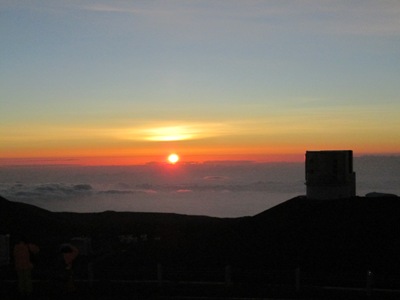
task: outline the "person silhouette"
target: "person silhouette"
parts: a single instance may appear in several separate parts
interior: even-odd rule
[[[73,276],[73,271],[72,266],[74,261],[78,255],[79,254],[79,250],[74,246],[70,244],[63,244],[60,249],[63,256],[63,259],[65,264],[66,280],[66,291],[69,292],[74,292],[76,289]]]
[[[17,273],[18,281],[18,290],[19,294],[23,297],[30,296],[33,290],[32,278],[32,274],[33,264],[31,258],[31,256],[39,252],[39,247],[33,243],[29,243],[24,237],[21,236],[17,238],[17,242],[14,247],[13,252],[15,267]]]

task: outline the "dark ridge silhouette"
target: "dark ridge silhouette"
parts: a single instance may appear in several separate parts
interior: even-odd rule
[[[324,200],[310,200],[303,196],[298,196],[251,217],[233,218],[222,218],[161,213],[116,212],[86,213],[51,212],[31,205],[9,201],[0,196],[0,234],[10,234],[12,242],[14,235],[23,234],[41,246],[37,268],[43,271],[55,264],[59,246],[74,237],[90,236],[94,253],[89,257],[80,257],[81,261],[91,260],[94,264],[97,279],[119,279],[132,278],[133,270],[148,268],[154,271],[158,263],[166,270],[171,269],[186,271],[186,280],[193,279],[195,271],[199,269],[221,270],[228,265],[235,271],[235,278],[244,278],[240,272],[244,270],[251,270],[251,281],[266,270],[294,270],[299,267],[303,272],[320,272],[342,274],[362,274],[363,279],[368,270],[383,276],[397,276],[400,269],[400,198],[395,196],[391,197],[357,197],[346,199]],[[138,238],[134,244],[121,243],[121,235]]]
[[[322,200],[311,200],[299,196],[251,217],[226,219],[202,216],[192,216],[175,214],[122,212],[83,213],[51,212],[31,205],[9,201],[0,196],[0,234],[22,234],[43,244],[59,243],[77,236],[90,236],[97,250],[102,248],[102,243],[106,244],[120,235],[145,235],[151,240],[157,239],[161,241],[162,247],[158,249],[157,260],[176,260],[183,264],[226,264],[251,265],[277,268],[282,267],[297,267],[308,268],[365,270],[370,268],[388,271],[400,270],[400,199],[396,197],[357,197],[349,199]]]
[[[347,199],[323,200],[310,200],[304,197],[297,197],[259,214],[248,220],[241,228],[241,240],[238,245],[248,245],[244,251],[250,259],[243,259],[245,263],[263,264],[267,267],[292,267],[299,266],[303,269],[315,269],[343,271],[357,271],[362,272],[368,269],[385,272],[398,272],[400,268],[400,231],[400,199],[396,197],[371,198],[359,197]]]
[[[10,234],[12,243],[14,236],[22,235],[43,246],[40,256],[52,258],[58,246],[74,237],[91,237],[95,253],[107,253],[107,258],[114,266],[119,260],[125,268],[126,263],[122,256],[129,256],[129,252],[122,255],[118,249],[114,258],[110,247],[119,244],[118,238],[122,235],[131,235],[137,237],[144,236],[151,241],[160,240],[162,245],[156,249],[149,247],[148,252],[134,257],[136,261],[141,262],[158,260],[184,263],[198,256],[204,248],[208,248],[208,243],[222,235],[236,219],[226,219],[203,216],[193,216],[165,213],[146,213],[106,211],[99,213],[85,213],[51,212],[28,204],[9,201],[0,196],[0,234]],[[107,266],[105,260],[102,265]]]

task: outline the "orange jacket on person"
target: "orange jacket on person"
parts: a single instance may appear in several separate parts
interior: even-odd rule
[[[14,257],[15,261],[15,268],[18,270],[29,270],[33,268],[33,264],[32,264],[30,256],[31,256],[31,253],[35,254],[39,252],[39,247],[35,245],[30,243],[28,244],[24,242],[19,242],[19,243],[15,245],[13,252]]]

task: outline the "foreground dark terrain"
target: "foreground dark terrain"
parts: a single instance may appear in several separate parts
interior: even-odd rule
[[[81,253],[74,267],[78,289],[72,297],[78,299],[132,299],[132,295],[140,299],[158,299],[200,297],[228,298],[249,297],[305,298],[310,299],[331,298],[336,299],[374,297],[378,299],[397,299],[400,294],[400,197],[355,198],[349,199],[318,201],[297,197],[252,217],[230,219],[158,213],[123,213],[119,212],[87,213],[54,213],[27,204],[12,202],[0,197],[0,234],[10,234],[10,248],[16,236],[22,234],[41,247],[41,251],[35,258],[35,289],[36,297],[58,298],[64,295],[61,279],[60,245],[75,238],[90,238],[91,248],[81,248]],[[12,262],[1,267],[2,299],[11,299],[14,294],[15,277]]]

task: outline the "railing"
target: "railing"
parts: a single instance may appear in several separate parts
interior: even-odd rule
[[[267,287],[283,287],[298,292],[305,288],[310,288],[314,287],[326,289],[347,290],[352,290],[364,292],[368,295],[374,291],[385,291],[389,292],[400,293],[400,274],[385,274],[375,273],[369,270],[362,272],[331,272],[325,271],[321,272],[302,270],[301,268],[289,269],[285,269],[241,268],[229,265],[218,267],[210,267],[206,266],[200,267],[173,266],[169,265],[156,264],[152,268],[146,267],[131,267],[130,272],[122,274],[118,269],[113,270],[108,269],[107,273],[112,274],[120,272],[121,278],[107,278],[114,281],[123,280],[126,282],[150,282],[167,285],[170,284],[188,284],[219,285],[227,287],[237,285],[257,285]],[[96,270],[90,280],[97,280],[108,279],[102,276],[96,276]]]
[[[193,267],[156,264],[149,266],[135,266],[123,269],[113,268],[102,269],[87,263],[87,269],[81,268],[76,274],[76,282],[84,286],[115,286],[119,286],[139,286],[146,287],[151,286],[156,288],[173,286],[177,291],[179,287],[192,286],[219,289],[220,293],[230,291],[234,293],[238,291],[255,291],[259,294],[267,294],[273,291],[278,294],[283,291],[296,295],[316,290],[328,293],[333,292],[356,293],[368,296],[374,294],[383,293],[400,296],[400,274],[383,274],[366,271],[361,273],[351,272],[321,272],[309,271],[298,268],[293,269],[273,270],[258,268],[250,268],[233,266]],[[38,269],[35,277],[37,283],[49,285],[54,278],[46,278],[49,274],[41,274]],[[17,277],[1,276],[0,281],[7,284],[14,284]]]

